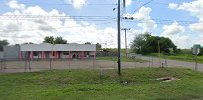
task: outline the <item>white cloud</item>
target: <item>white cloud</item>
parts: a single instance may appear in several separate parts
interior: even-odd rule
[[[191,42],[191,44],[194,43],[203,43],[202,39],[203,35],[203,26],[202,28],[203,24],[203,0],[194,0],[190,2],[185,2],[179,5],[177,4],[173,4],[178,6],[173,8],[177,10],[187,11],[188,12],[193,16],[199,19],[199,21],[195,23],[189,25],[190,30],[191,30],[198,33],[198,35],[200,36],[196,37],[196,39]],[[182,37],[181,35],[180,37]],[[191,36],[190,38],[192,38]]]
[[[66,3],[70,3],[73,4],[74,8],[80,8],[86,4],[86,0],[65,0]]]
[[[58,10],[54,9],[50,11],[46,11],[40,7],[38,6],[29,6],[24,9],[17,9],[17,8],[12,12],[7,12],[3,14],[6,17],[0,18],[5,20],[0,20],[0,39],[4,39],[8,40],[11,44],[19,44],[27,42],[40,43],[42,42],[45,36],[62,36],[70,42],[72,42],[83,43],[88,41],[94,43],[98,43],[96,42],[102,43],[102,47],[106,47],[105,43],[107,42],[107,47],[116,47],[117,45],[117,30],[111,27],[106,28],[102,29],[97,29],[95,25],[94,24],[90,24],[87,22],[77,22],[73,19],[69,18],[69,20],[63,21],[65,20],[55,19],[50,19],[49,16],[69,16],[64,13],[60,13]],[[8,17],[14,15],[19,15],[26,18],[27,17],[23,15],[34,15],[34,16],[38,15],[42,17],[40,17],[28,20],[15,20],[19,18]]]
[[[126,6],[128,6],[132,4],[132,0],[126,0]]]
[[[24,9],[25,7],[25,5],[24,4],[20,4],[15,0],[9,0],[7,3],[8,6],[13,9]]]
[[[4,16],[2,21],[0,15],[0,39],[4,39],[8,40],[11,44],[19,44],[27,42],[40,43],[42,42],[45,36],[61,36],[65,39],[67,39],[69,43],[75,42],[80,43],[84,43],[88,41],[94,43],[101,43],[103,47],[109,47],[113,48],[117,47],[117,29],[116,29],[112,27],[107,27],[102,29],[98,29],[95,24],[91,24],[87,22],[78,22],[73,19],[69,18],[68,20],[64,21],[65,20],[55,19],[49,18],[49,16],[67,16],[68,19],[68,15],[55,9],[54,9],[50,11],[46,11],[40,7],[38,6],[27,6],[26,8],[22,9],[17,9],[17,8],[12,12],[7,12],[1,15],[6,15]],[[41,16],[36,19],[36,18],[28,20],[14,20],[17,18],[9,17],[7,19],[7,16],[11,16],[14,15],[19,15],[23,17],[25,15],[34,15]],[[131,29],[128,33],[127,35],[128,39],[128,43],[129,45],[134,36],[137,32],[137,30]],[[124,36],[123,32],[121,37],[122,39],[121,44],[122,42],[122,47],[124,47]]]
[[[203,22],[203,0],[194,0],[196,1],[192,1],[187,3],[186,2],[180,5],[177,5],[176,10],[181,10],[185,11],[190,12],[192,16],[197,17],[199,20],[199,22],[195,23],[190,25],[189,28],[192,30],[203,34],[203,26],[202,28]],[[169,5],[170,7],[170,4]]]
[[[163,27],[164,31],[163,34],[166,35],[176,35],[180,33],[184,33],[185,31],[184,27],[180,25],[176,22],[175,22],[170,25],[164,25]]]
[[[176,9],[178,6],[178,4],[173,3],[169,3],[169,7],[168,8],[172,9]]]
[[[203,22],[199,22],[199,23],[192,24],[189,26],[191,30],[196,31],[202,33],[203,33]]]
[[[181,49],[190,48],[192,46],[192,42],[189,35],[187,34],[185,34],[185,28],[178,23],[176,22],[175,22],[170,25],[164,25],[163,28],[164,31],[163,32],[161,35],[162,36],[170,38],[175,44],[176,46],[177,44],[178,48],[183,48]]]
[[[141,7],[137,13],[133,14],[125,14],[124,17],[132,17],[136,20],[142,22],[137,25],[140,27],[142,27],[144,32],[151,32],[152,30],[152,29],[156,28],[157,25],[156,25],[154,20],[152,20],[150,14],[152,10],[151,8],[147,7]]]

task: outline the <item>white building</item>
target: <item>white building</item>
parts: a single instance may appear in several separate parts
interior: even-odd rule
[[[41,44],[23,44],[18,46],[17,45],[15,49],[12,49],[16,46],[8,46],[4,47],[4,54],[5,58],[13,58],[17,56],[14,54],[7,54],[13,51],[11,50],[18,50],[20,50],[16,52],[19,52],[18,57],[21,59],[25,58],[32,59],[45,59],[54,58],[58,59],[63,58],[82,59],[87,58],[93,57],[91,58],[96,58],[96,45],[94,44],[79,44],[75,43],[63,44],[55,44],[43,43]]]

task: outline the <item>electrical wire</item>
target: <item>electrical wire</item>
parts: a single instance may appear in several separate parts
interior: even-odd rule
[[[154,0],[149,0],[149,1],[145,3],[136,9],[135,9],[134,13],[144,6],[145,6],[152,2]]]
[[[76,26],[66,27],[61,27],[53,28],[53,30],[56,29],[60,29],[67,28],[65,29],[69,28],[73,28],[82,27],[93,26],[91,25],[80,25]],[[13,32],[26,31],[37,31],[37,30],[41,31],[45,31],[46,30],[38,29],[34,29],[20,30],[14,30],[10,29],[12,30],[8,30]],[[115,23],[113,22],[107,22],[103,23],[93,24],[94,25],[104,25],[112,23]],[[6,32],[4,30],[0,30],[0,32]]]

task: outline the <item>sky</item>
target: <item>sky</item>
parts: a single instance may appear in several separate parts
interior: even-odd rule
[[[10,44],[19,44],[28,42],[37,43],[42,43],[44,37],[49,36],[53,36],[55,37],[60,36],[67,40],[70,43],[81,43],[90,42],[94,44],[98,43],[102,44],[103,48],[117,48],[117,0],[42,0],[0,0],[0,40],[4,39],[8,40]],[[158,36],[162,36],[170,38],[178,47],[182,49],[187,49],[191,48],[195,44],[203,44],[203,0],[126,0],[126,4],[125,9],[122,5],[121,17],[134,18],[134,20],[121,20],[121,28],[130,28],[131,30],[127,31],[127,41],[129,48],[133,40],[136,35],[141,34],[145,32],[149,32],[153,35]],[[125,47],[124,32],[125,31],[121,31],[121,43],[122,47]]]

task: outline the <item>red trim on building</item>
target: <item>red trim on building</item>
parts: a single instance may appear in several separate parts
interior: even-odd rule
[[[22,60],[22,52],[20,50],[20,60]]]
[[[82,51],[82,60],[84,60],[84,51]]]

